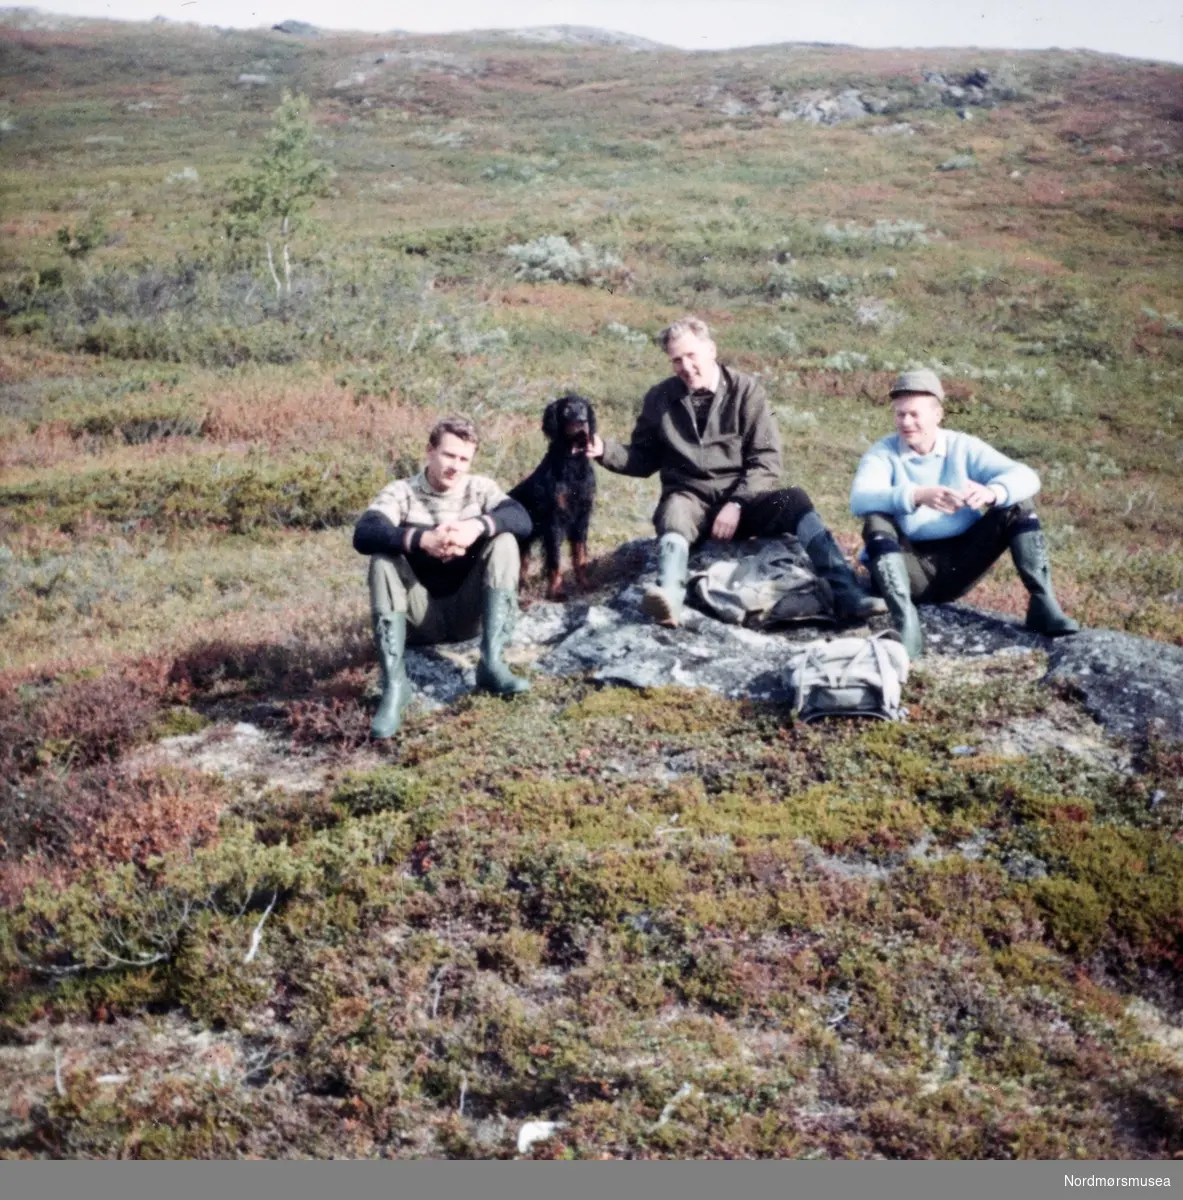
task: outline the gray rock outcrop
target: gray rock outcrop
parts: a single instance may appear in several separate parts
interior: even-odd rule
[[[612,593],[567,603],[535,602],[522,613],[512,642],[518,663],[532,659],[534,670],[549,675],[585,675],[604,684],[643,688],[671,685],[707,689],[731,698],[788,701],[787,664],[803,643],[831,635],[834,627],[823,621],[804,622],[767,632],[728,624],[688,606],[680,628],[658,627],[640,611],[643,587],[657,578],[652,540],[640,539],[617,549],[617,577],[627,580]],[[1050,665],[1044,682],[1062,687],[1066,681],[1087,712],[1111,734],[1135,743],[1143,743],[1149,731],[1170,740],[1183,739],[1183,649],[1111,630],[1092,630],[1054,641],[1027,631],[1018,620],[959,604],[920,608],[928,660],[979,660],[1045,650]],[[432,708],[452,701],[474,687],[478,641],[409,651],[407,666],[420,703]],[[711,543],[691,560],[692,571],[720,555],[721,547]],[[888,627],[887,618],[876,618],[869,627],[843,628],[842,635],[864,634]],[[741,552],[753,552],[761,543],[745,543]]]
[[[960,76],[949,76],[928,70],[919,85],[899,78],[873,90],[848,88],[837,91],[815,90],[789,95],[777,92],[763,93],[757,98],[760,111],[775,111],[780,121],[800,121],[814,125],[831,126],[869,117],[928,108],[955,107],[967,118],[971,107],[995,108],[1002,101],[1019,98],[1024,94],[1009,73],[995,77],[982,68]],[[912,126],[897,121],[886,126],[874,126],[872,133],[910,134],[914,132]]]
[[[308,38],[314,38],[320,36],[320,30],[314,25],[298,20],[288,19],[272,26],[272,30],[292,36]]]
[[[1048,680],[1066,680],[1078,695],[1087,711],[1110,731],[1133,742],[1143,742],[1149,733],[1172,740],[1183,739],[1183,649],[1114,630],[1087,630],[1054,643],[1049,653]]]
[[[870,113],[881,111],[874,98],[864,96],[856,89],[847,89],[839,93],[813,92],[800,95],[778,113],[778,118],[783,121],[801,120],[814,125],[834,125],[865,117]]]

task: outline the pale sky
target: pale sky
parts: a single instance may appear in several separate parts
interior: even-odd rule
[[[385,31],[439,32],[562,24],[584,25],[638,35],[687,49],[716,49],[791,41],[843,42],[866,47],[975,46],[985,48],[1084,48],[1143,58],[1183,62],[1183,0],[479,0],[417,0],[412,4],[399,0],[44,0],[35,6],[50,12],[146,21],[158,15],[176,20],[248,28],[296,18],[327,29]]]

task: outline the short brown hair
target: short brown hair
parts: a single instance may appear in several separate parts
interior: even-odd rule
[[[428,441],[429,448],[437,448],[443,436],[450,434],[475,447],[479,445],[479,435],[473,422],[461,417],[446,417],[437,421],[430,430]]]
[[[702,340],[713,340],[706,322],[696,316],[690,315],[674,321],[658,333],[658,341],[663,351],[668,351],[669,344],[688,333]]]

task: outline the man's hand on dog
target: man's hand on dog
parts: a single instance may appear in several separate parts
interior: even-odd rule
[[[589,459],[595,459],[602,458],[605,448],[603,440],[599,434],[594,434],[589,439],[583,452]]]
[[[734,502],[727,502],[720,510],[716,516],[712,525],[711,538],[722,541],[728,541],[732,540],[737,530],[742,508]]]

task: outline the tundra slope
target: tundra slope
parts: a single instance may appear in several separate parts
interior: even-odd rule
[[[891,372],[916,360],[951,381],[950,417],[1038,467],[1060,598],[1085,624],[1177,644],[1181,636],[1177,68],[1090,55],[888,51],[792,46],[701,56],[492,39],[323,36],[97,24],[15,31],[4,43],[5,245],[0,271],[1,785],[4,1153],[17,1156],[514,1155],[524,1122],[557,1122],[534,1156],[1160,1157],[1181,1146],[1179,750],[1164,739],[1111,740],[1086,715],[1075,686],[1045,687],[1042,653],[933,657],[913,678],[906,725],[798,729],[775,702],[545,675],[520,705],[473,697],[415,711],[396,747],[367,743],[372,662],[361,581],[344,530],[386,477],[416,463],[434,413],[476,411],[489,473],[510,484],[538,462],[537,415],[562,390],[589,392],[606,427],[623,432],[660,362],[649,338],[685,309],[701,310],[773,396],[793,469],[851,551],[857,527],[843,515],[852,464],[885,427],[881,399]],[[227,181],[253,160],[285,86],[310,95],[316,152],[336,173],[316,231],[294,245],[293,296],[276,304],[264,264],[209,238]],[[602,477],[591,576],[605,602],[624,584],[611,552],[648,531],[649,485]],[[780,119],[802,102],[821,114],[851,90],[889,106],[835,123]],[[967,107],[944,93],[981,68],[1015,94]],[[1023,599],[999,571],[969,601],[1014,617]],[[445,680],[470,667],[462,647],[428,663]],[[994,627],[971,615],[949,637]]]

